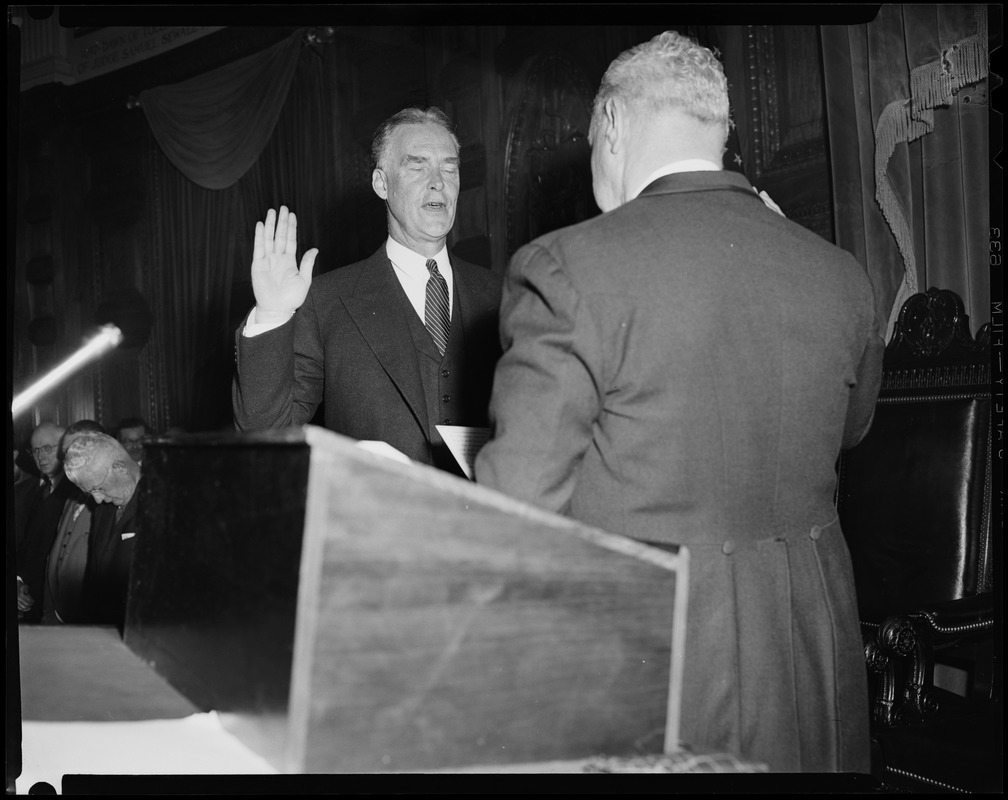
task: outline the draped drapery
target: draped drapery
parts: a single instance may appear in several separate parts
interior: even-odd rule
[[[223,189],[233,185],[252,165],[269,139],[285,102],[302,47],[303,33],[299,31],[270,48],[186,81],[141,91],[139,100],[152,132],[167,157],[180,172],[196,184],[208,189]]]
[[[255,221],[263,219],[268,208],[285,204],[298,215],[299,253],[314,245],[321,251],[316,273],[326,269],[325,254],[334,252],[332,219],[338,162],[336,156],[334,55],[331,48],[304,47],[299,35],[274,47],[263,63],[274,63],[278,52],[294,53],[291,75],[278,108],[263,115],[271,134],[262,139],[261,153],[223,160],[223,172],[209,166],[221,152],[221,143],[230,137],[212,124],[204,157],[191,142],[181,150],[193,153],[197,174],[223,176],[238,163],[251,164],[226,187],[209,190],[179,169],[173,156],[163,149],[163,137],[152,132],[149,150],[152,201],[147,218],[149,268],[148,284],[155,318],[151,344],[157,389],[168,424],[192,431],[227,429],[232,425],[230,386],[234,365],[234,330],[254,304],[249,277]],[[236,124],[257,126],[244,110],[234,109],[226,116]],[[220,72],[206,76],[215,93],[227,94]],[[232,139],[245,145],[261,136],[234,131]],[[247,75],[227,69],[237,82],[236,91],[245,91]],[[140,101],[149,110],[146,92]],[[259,102],[246,98],[258,110]]]
[[[990,214],[987,83],[988,65],[987,8],[980,5],[883,5],[876,19],[865,25],[821,27],[837,244],[853,253],[864,264],[875,288],[878,318],[889,336],[901,305],[909,295],[933,285],[962,295],[974,329],[991,318],[987,242]]]

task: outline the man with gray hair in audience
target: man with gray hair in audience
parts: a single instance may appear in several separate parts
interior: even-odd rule
[[[137,520],[138,488],[141,477],[141,468],[114,437],[98,432],[86,432],[77,436],[67,447],[64,459],[64,471],[68,479],[92,497],[98,505],[93,514],[85,578],[85,590],[90,610],[89,618],[94,622],[115,624],[123,631],[130,566],[132,559]]]

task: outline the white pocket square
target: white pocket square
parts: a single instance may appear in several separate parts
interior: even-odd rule
[[[136,535],[135,532],[125,532],[121,534],[121,539],[124,540],[130,539]]]

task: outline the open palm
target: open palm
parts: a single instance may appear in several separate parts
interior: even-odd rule
[[[256,302],[256,322],[285,321],[303,303],[311,283],[313,267],[318,250],[313,248],[304,253],[299,269],[296,257],[297,247],[297,222],[295,214],[288,211],[287,206],[281,206],[278,214],[271,208],[267,213],[265,222],[256,222],[253,256],[251,267],[251,279]]]

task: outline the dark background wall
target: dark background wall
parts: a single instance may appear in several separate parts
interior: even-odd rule
[[[679,19],[671,6],[649,24],[376,24],[371,18],[348,25],[317,25],[317,50],[328,60],[335,99],[336,178],[323,201],[333,212],[333,224],[318,230],[315,244],[327,254],[322,271],[368,256],[385,237],[384,208],[370,188],[369,146],[374,127],[403,105],[440,105],[455,119],[462,148],[462,188],[449,248],[461,256],[500,272],[516,247],[549,230],[599,213],[591,196],[587,135],[591,100],[605,67],[618,52],[673,27],[719,49],[730,81],[740,169],[778,202],[789,216],[829,239],[833,233],[818,36],[816,25],[707,25]],[[55,419],[65,424],[87,416],[110,426],[120,418],[140,413],[160,432],[186,418],[190,430],[225,428],[230,396],[222,396],[216,410],[199,419],[166,401],[166,376],[152,330],[149,219],[160,198],[150,170],[151,134],[135,97],[143,89],[181,81],[268,47],[299,30],[299,25],[230,25],[177,49],[71,86],[49,81],[20,92],[17,124],[16,257],[13,263],[11,381],[15,391],[77,348],[96,323],[112,317],[127,331],[127,342],[99,363],[79,373],[15,423],[15,442],[23,439],[38,420]],[[231,297],[218,325],[230,331],[253,303],[247,271],[237,270]],[[221,233],[250,237],[254,218],[246,231]],[[226,372],[231,364],[222,361],[211,369]]]

